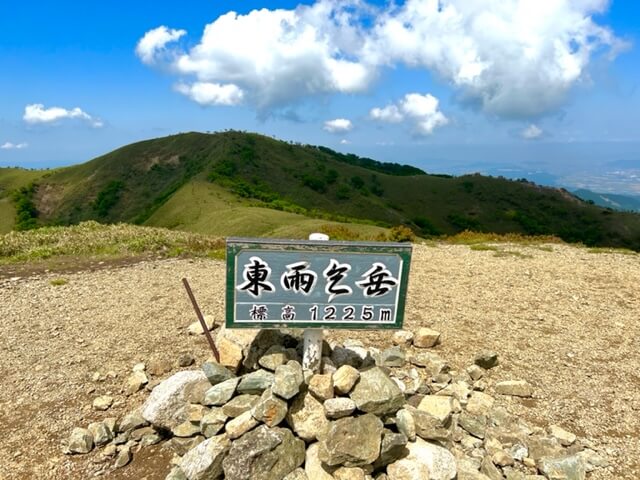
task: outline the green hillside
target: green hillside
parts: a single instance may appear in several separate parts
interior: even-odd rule
[[[45,175],[51,173],[44,170],[30,170],[19,168],[0,168],[0,234],[6,233],[12,230],[15,224],[16,210],[13,195],[15,191],[28,186]]]
[[[351,228],[366,236],[375,235],[383,227],[406,225],[422,236],[453,234],[464,230],[558,236],[567,241],[602,246],[624,247],[640,250],[640,215],[613,211],[589,204],[563,190],[541,187],[531,183],[474,175],[455,177],[427,174],[416,168],[337,153],[327,148],[291,144],[256,134],[231,131],[217,134],[187,133],[132,144],[86,163],[57,171],[38,181],[35,189],[25,194],[35,207],[38,224],[72,224],[91,219],[106,223],[124,221],[222,235],[301,236],[322,226]]]
[[[636,197],[628,195],[621,195],[606,193],[599,193],[584,189],[580,189],[573,192],[573,193],[580,198],[588,202],[591,202],[599,206],[621,211],[631,211],[640,212],[640,197]]]

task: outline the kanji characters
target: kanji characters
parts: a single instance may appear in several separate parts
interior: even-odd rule
[[[264,321],[268,319],[268,307],[265,305],[253,305],[249,313],[251,320],[258,321]]]
[[[253,256],[249,258],[249,263],[244,265],[243,276],[245,282],[237,287],[240,290],[246,291],[255,298],[260,298],[263,291],[272,292],[275,290],[274,286],[268,280],[271,274],[271,269],[268,264],[259,257]]]
[[[369,270],[365,272],[362,276],[363,279],[355,282],[357,286],[361,288],[365,297],[377,297],[385,295],[395,287],[399,282],[386,267],[385,265],[379,262],[375,262]]]
[[[295,306],[290,305],[286,304],[282,309],[281,319],[285,321],[291,321],[295,320],[296,315]]]
[[[309,269],[309,262],[301,261],[287,265],[286,264],[287,271],[284,272],[281,277],[281,284],[284,290],[291,290],[296,293],[300,293],[307,295],[311,292],[315,284],[318,275],[313,271]]]
[[[327,282],[325,288],[325,293],[329,295],[328,302],[331,302],[336,296],[343,295],[348,295],[352,294],[352,290],[350,286],[341,284],[339,283],[346,278],[347,274],[351,269],[351,265],[344,263],[339,263],[336,259],[331,259],[327,268],[323,271],[323,275]]]

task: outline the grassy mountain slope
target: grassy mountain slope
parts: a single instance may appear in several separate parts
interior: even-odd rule
[[[12,197],[12,193],[31,184],[50,172],[43,170],[30,170],[19,168],[0,168],[0,234],[7,233],[13,229],[15,222],[16,211]]]
[[[106,222],[120,221],[165,226],[207,233],[294,236],[327,221],[359,222],[387,226],[405,224],[421,235],[452,234],[466,229],[499,233],[554,234],[568,241],[580,241],[590,245],[625,247],[640,250],[640,215],[616,212],[589,204],[562,190],[541,187],[534,184],[476,175],[457,177],[428,175],[416,168],[377,162],[352,155],[344,155],[323,147],[294,145],[256,134],[226,132],[215,134],[187,133],[132,144],[86,163],[57,171],[40,181],[33,197],[40,224],[68,224],[90,219]]]

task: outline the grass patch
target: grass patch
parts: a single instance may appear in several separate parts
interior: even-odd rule
[[[553,236],[529,236],[516,233],[511,233],[503,234],[479,232],[466,230],[455,235],[444,237],[443,241],[450,244],[471,245],[491,243],[509,243],[529,246],[543,244],[560,244],[564,243],[560,238]]]
[[[483,243],[479,243],[477,244],[473,244],[469,245],[470,250],[477,251],[499,251],[499,248],[493,245],[488,245]]]
[[[67,284],[68,282],[69,281],[63,278],[57,278],[55,279],[50,280],[50,285],[55,286],[62,286]]]
[[[496,257],[503,258],[509,257],[509,258],[513,257],[522,259],[533,258],[533,256],[532,255],[524,254],[521,252],[510,250],[500,250],[495,252],[494,256]]]
[[[597,247],[587,249],[588,253],[592,253],[596,254],[601,253],[619,254],[626,255],[637,255],[637,252],[628,249],[622,248],[611,248]]]
[[[47,227],[21,232],[13,232],[0,236],[0,264],[46,260],[58,257],[128,256],[150,253],[166,256],[186,255],[197,256],[209,256],[211,252],[224,248],[224,239],[191,233],[123,224],[103,225],[92,221],[68,227]]]

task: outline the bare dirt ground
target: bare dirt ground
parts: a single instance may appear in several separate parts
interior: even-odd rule
[[[410,330],[425,325],[442,331],[443,341],[435,350],[456,368],[464,368],[481,348],[498,351],[501,365],[490,371],[490,380],[526,379],[536,387],[533,400],[497,396],[499,402],[534,425],[558,424],[588,440],[611,462],[612,468],[595,471],[588,478],[636,480],[640,475],[640,256],[617,253],[590,253],[585,249],[560,245],[529,247],[500,245],[501,257],[494,251],[475,251],[466,246],[415,246],[405,326]],[[177,371],[177,358],[186,351],[194,355],[199,364],[209,356],[204,337],[187,336],[186,328],[195,318],[180,281],[187,276],[204,311],[223,322],[225,267],[220,261],[179,259],[165,260],[146,259],[135,263],[85,264],[77,271],[47,272],[37,269],[0,267],[0,479],[86,479],[105,468],[95,452],[81,456],[64,456],[60,445],[74,427],[128,412],[146,400],[145,390],[128,397],[123,394],[123,385],[134,363],[168,359]],[[129,466],[102,474],[104,479],[164,479],[171,455],[158,445],[138,452]],[[391,345],[391,332],[333,332],[329,335],[337,339],[357,338],[381,348]],[[92,410],[92,399],[105,393],[114,396],[117,403],[105,413]],[[100,382],[91,380],[95,372],[117,374]]]

